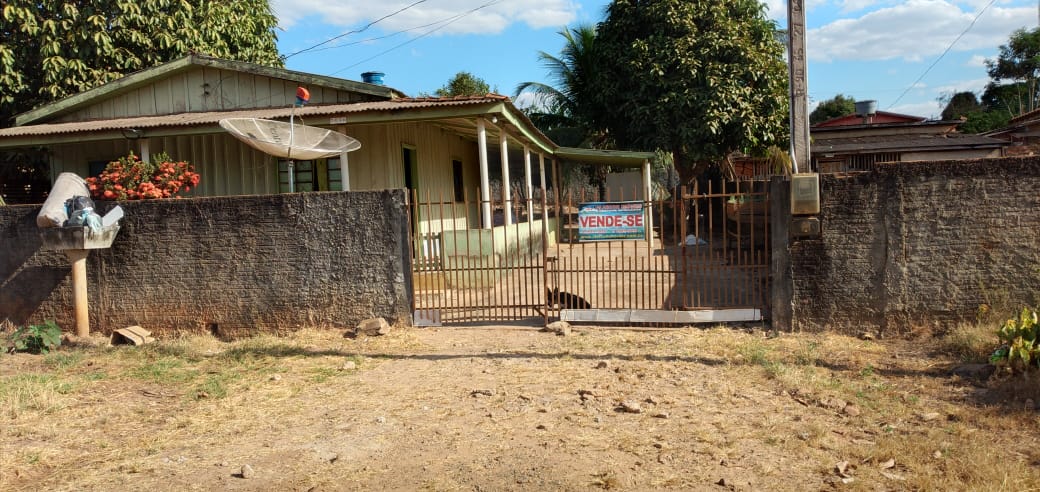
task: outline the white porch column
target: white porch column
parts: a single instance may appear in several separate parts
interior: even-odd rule
[[[527,213],[528,221],[532,220],[533,214],[533,189],[531,173],[531,163],[530,150],[526,144],[523,149],[524,154],[525,189],[527,204]]]
[[[481,186],[481,197],[479,197],[481,204],[482,228],[487,229],[492,229],[492,224],[490,199],[490,190],[488,172],[487,137],[485,123],[483,119],[477,119],[477,137],[479,165]]]
[[[140,158],[142,162],[150,162],[150,154],[149,139],[146,137],[138,140],[140,147]]]
[[[502,195],[504,211],[504,224],[508,226],[513,224],[510,179],[508,157],[507,137],[504,128],[500,128],[500,141],[501,155],[502,177]]]
[[[344,152],[340,154],[340,161],[341,179],[342,187],[343,191],[350,191],[349,171],[348,160],[348,152]]]
[[[650,242],[650,247],[653,248],[653,204],[652,191],[651,170],[649,160],[645,160],[643,164],[643,175],[644,197],[645,210],[644,221],[646,240]]]
[[[545,171],[545,159],[544,154],[539,153],[539,168],[541,188],[543,195],[545,201],[548,202],[547,189]],[[545,210],[543,210],[543,219],[546,218]]]

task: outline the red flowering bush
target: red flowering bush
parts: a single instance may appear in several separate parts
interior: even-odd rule
[[[190,191],[192,187],[197,186],[200,179],[193,166],[185,161],[174,161],[164,153],[157,154],[152,163],[142,161],[132,153],[126,157],[110,162],[99,176],[86,179],[92,197],[96,199],[113,200],[157,199],[162,198],[179,198],[178,193]]]

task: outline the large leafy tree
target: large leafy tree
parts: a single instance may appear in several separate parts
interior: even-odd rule
[[[491,91],[487,82],[481,78],[465,71],[460,71],[448,81],[446,85],[436,90],[435,94],[440,97],[463,96],[477,95],[482,96],[487,94]]]
[[[787,74],[783,47],[776,37],[776,25],[766,17],[763,5],[756,0],[615,0],[607,7],[607,18],[598,25],[596,42],[597,68],[590,92],[599,99],[606,125],[620,147],[669,150],[673,153],[675,165],[686,183],[736,150],[756,151],[777,144],[783,146],[788,122]]]
[[[1038,79],[1040,79],[1040,27],[1030,30],[1020,29],[1015,31],[1010,35],[1008,44],[1000,46],[997,59],[986,61],[987,71],[994,83],[1008,80],[1021,84],[1025,95],[1019,100],[1025,103],[1017,110],[1021,112],[1030,111],[1038,107]]]
[[[975,93],[970,91],[963,91],[952,94],[947,101],[941,113],[942,120],[953,120],[964,117],[967,118],[969,114],[979,111],[983,109]]]
[[[590,78],[595,69],[595,54],[593,50],[596,38],[595,26],[579,25],[559,32],[565,42],[558,57],[542,51],[538,53],[538,59],[548,72],[550,83],[524,82],[517,86],[514,96],[518,98],[525,93],[532,95],[535,99],[528,112],[533,122],[556,142],[566,146],[601,146],[603,141],[593,141],[599,133],[597,125],[598,113],[590,93]]]
[[[809,115],[810,124],[813,125],[826,121],[830,119],[855,113],[855,99],[850,96],[846,96],[842,94],[836,94],[833,98],[820,102],[814,110]]]
[[[192,52],[280,67],[283,62],[277,52],[275,28],[277,21],[267,0],[97,0],[85,1],[27,0],[5,0],[0,11],[0,127],[9,124],[12,116],[42,104],[94,87],[132,72],[160,64]]]

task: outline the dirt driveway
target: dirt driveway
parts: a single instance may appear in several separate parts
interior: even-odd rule
[[[0,355],[0,490],[585,490],[589,489],[768,490],[1035,490],[1040,481],[1040,422],[1034,405],[994,387],[949,374],[955,361],[916,349],[930,344],[863,340],[833,335],[785,335],[772,339],[764,331],[726,328],[641,331],[578,329],[568,337],[515,328],[490,329],[404,329],[383,337],[344,339],[341,333],[310,331],[283,338],[265,337],[229,343],[203,338],[164,341],[142,347],[73,347],[48,356]]]

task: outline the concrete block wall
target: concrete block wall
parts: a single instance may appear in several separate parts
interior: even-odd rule
[[[962,322],[974,322],[980,305],[989,305],[996,309],[1013,310],[1040,303],[1040,157],[942,161],[883,165],[873,172],[845,176],[821,175],[821,206],[822,238],[793,240],[777,257],[790,256],[789,301],[774,297],[773,304],[789,302],[790,328],[797,330],[828,330],[855,333],[871,331],[894,335],[923,329],[942,331]]]
[[[397,323],[410,323],[411,283],[407,217],[402,190],[385,191],[295,194],[122,202],[126,215],[111,249],[92,251],[87,260],[91,330],[107,333],[130,325],[140,325],[155,332],[201,332],[230,338],[257,332],[281,333],[305,327],[353,325],[366,318],[380,316]],[[74,331],[70,266],[62,252],[42,251],[35,219],[39,206],[0,206],[0,316],[19,324],[53,319],[67,331]],[[113,204],[102,203],[98,206],[104,211]]]

